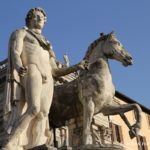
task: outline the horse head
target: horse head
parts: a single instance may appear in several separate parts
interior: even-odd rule
[[[101,33],[99,38],[90,44],[90,45],[84,59],[87,59],[89,62],[91,64],[98,60],[100,58],[109,59],[114,59],[120,61],[125,66],[131,65],[133,64],[133,60],[131,56],[123,46],[119,40],[116,37],[114,32],[111,32],[111,33],[104,35],[106,34]]]

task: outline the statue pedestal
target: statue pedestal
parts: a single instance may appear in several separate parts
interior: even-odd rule
[[[0,150],[1,150],[1,147],[5,145],[6,142],[7,144],[8,139],[8,135],[5,131],[4,133],[4,129],[3,132],[0,133]]]
[[[77,148],[73,148],[73,150],[124,150],[126,149],[122,146],[118,145],[110,145],[112,144],[108,145],[110,144],[104,146],[94,145],[90,145],[82,146]]]
[[[57,148],[47,145],[43,144],[45,145],[41,145],[27,150],[57,150]]]
[[[72,150],[72,147],[67,146],[63,146],[63,147],[58,148],[58,150]]]

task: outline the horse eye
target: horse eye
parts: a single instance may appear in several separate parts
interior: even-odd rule
[[[109,41],[113,44],[121,45],[120,44],[120,43],[116,41]]]
[[[113,42],[119,46],[121,46],[120,42],[117,41]]]

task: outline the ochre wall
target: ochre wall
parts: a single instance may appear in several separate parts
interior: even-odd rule
[[[110,116],[110,119],[112,122],[113,123],[121,126],[122,128],[124,142],[124,146],[125,146],[127,150],[138,150],[138,147],[136,138],[131,139],[128,132],[129,132],[129,129],[128,128],[119,115],[114,115],[116,116]],[[150,127],[148,123],[148,120],[147,115],[149,115],[144,112],[142,112],[142,127],[140,131],[140,135],[146,137],[146,141],[148,149],[149,150],[150,150]],[[130,123],[133,125],[135,122],[135,118],[134,113],[135,112],[131,111],[127,113],[126,114],[127,118],[128,118]],[[121,104],[125,104],[125,102],[117,98],[114,99]]]

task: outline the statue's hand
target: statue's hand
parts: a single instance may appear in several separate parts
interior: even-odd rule
[[[79,69],[83,70],[88,69],[89,61],[85,60],[82,60],[78,65]]]
[[[60,77],[56,79],[61,83],[67,83],[67,79],[66,81],[63,77]]]
[[[25,67],[20,67],[18,71],[19,75],[23,77],[27,72],[27,68]]]

